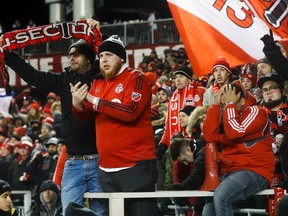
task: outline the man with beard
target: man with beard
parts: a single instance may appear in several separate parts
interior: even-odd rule
[[[288,189],[288,145],[287,141],[288,135],[288,101],[286,96],[283,92],[284,86],[284,82],[279,75],[275,74],[268,74],[267,76],[259,79],[257,83],[258,87],[262,90],[263,98],[263,104],[269,116],[269,119],[272,136],[273,136],[275,145],[274,148],[274,153],[276,157],[275,177],[272,185],[284,187],[284,188]],[[279,137],[283,137],[279,144]]]
[[[92,48],[85,41],[81,39],[72,44],[69,48],[67,56],[69,60],[70,66],[66,67],[63,73],[45,72],[38,70],[32,66],[14,52],[8,50],[4,52],[5,58],[5,64],[12,69],[24,80],[29,84],[34,86],[44,91],[52,92],[60,96],[60,100],[62,109],[61,124],[61,134],[65,144],[67,151],[67,155],[63,172],[61,184],[61,195],[63,210],[63,215],[65,215],[65,211],[68,204],[72,201],[83,205],[85,201],[83,194],[86,192],[102,192],[98,179],[98,153],[95,142],[95,124],[93,119],[89,119],[85,121],[76,118],[72,111],[72,97],[69,84],[75,84],[80,81],[84,84],[90,85],[98,72],[95,61],[95,54]],[[91,209],[96,212],[99,216],[107,216],[107,205],[106,201],[101,201],[94,199],[91,204]],[[88,25],[92,28],[96,28],[100,31],[100,23],[93,19],[87,19]],[[2,46],[3,38],[0,38],[0,46]]]
[[[130,68],[125,64],[126,60],[126,52],[124,44],[117,35],[112,35],[99,46],[98,54],[102,78],[95,79],[89,92],[87,84],[80,87],[80,82],[75,85],[70,85],[73,98],[73,110],[81,119],[89,118],[91,112],[95,114],[96,132],[96,140],[99,153],[99,181],[104,192],[150,192],[155,191],[155,184],[157,180],[157,170],[156,163],[155,144],[153,130],[150,118],[151,108],[151,100],[152,96],[148,78],[140,71]],[[156,199],[129,199],[125,201],[125,216],[157,216],[158,212]]]

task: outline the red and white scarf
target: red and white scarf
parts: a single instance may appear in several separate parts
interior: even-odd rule
[[[98,52],[98,48],[102,42],[102,36],[95,26],[93,29],[89,26],[86,20],[76,20],[78,21],[58,23],[35,27],[27,29],[17,30],[5,33],[3,37],[4,41],[3,42],[2,47],[0,47],[0,73],[3,80],[3,85],[5,88],[9,81],[9,77],[7,73],[4,68],[4,55],[3,51],[7,50],[11,50],[18,49],[37,44],[68,39],[76,38],[85,40],[94,50],[95,54]]]

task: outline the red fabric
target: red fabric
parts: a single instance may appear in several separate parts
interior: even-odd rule
[[[57,165],[54,172],[53,180],[57,186],[61,186],[62,177],[64,168],[67,155],[66,152],[66,146],[64,145],[63,147],[60,155],[57,162]]]
[[[52,41],[56,41],[66,39],[77,38],[81,38],[85,40],[93,49],[96,54],[98,52],[98,48],[102,42],[102,36],[95,26],[92,30],[88,25],[86,20],[76,20],[78,21],[60,23],[34,27],[33,28],[17,30],[5,33],[3,37],[4,42],[0,51],[0,71],[3,81],[4,88],[6,87],[8,75],[4,73],[4,57],[3,50],[11,50],[23,48],[28,46]]]
[[[203,134],[204,138],[207,143],[220,143],[222,150],[222,155],[233,163],[229,165],[221,164],[220,174],[243,169],[248,169],[261,175],[271,182],[273,180],[275,163],[274,156],[271,146],[272,140],[269,128],[268,116],[263,108],[258,106],[250,106],[247,104],[238,112],[235,104],[229,104],[221,114],[220,105],[213,105],[208,109],[203,129]],[[221,117],[222,115],[225,133],[219,133],[219,122],[221,122]]]
[[[169,148],[171,138],[181,131],[181,129],[180,125],[178,121],[178,115],[179,111],[182,107],[188,105],[195,106],[202,106],[203,98],[203,94],[205,93],[206,89],[202,86],[200,82],[194,81],[192,81],[188,86],[181,90],[176,89],[169,101],[168,106],[168,111],[165,126],[165,130],[160,142],[166,144]]]
[[[150,119],[151,109],[151,92],[148,79],[144,76],[142,72],[130,69],[127,67],[114,78],[109,80],[101,79],[95,79],[89,93],[97,97],[101,98],[101,102],[96,113],[95,124],[99,125],[96,129],[96,138],[97,148],[100,156],[99,165],[102,168],[118,168],[134,166],[138,160],[156,159],[154,135]],[[84,103],[84,107],[81,111],[73,109],[80,118],[85,118],[90,115],[88,111],[94,111],[90,103]]]

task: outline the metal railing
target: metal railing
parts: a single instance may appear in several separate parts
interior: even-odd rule
[[[173,19],[169,18],[167,19],[162,19],[156,20],[152,23],[148,21],[139,21],[137,20],[114,24],[101,25],[101,31],[103,35],[110,35],[117,34],[121,39],[127,47],[132,46],[136,46],[148,44],[165,44],[182,42],[178,32]],[[74,40],[62,40],[64,41],[59,41],[35,45],[23,48],[17,51],[23,56],[40,55],[62,53],[66,53],[69,47]],[[151,25],[156,24],[157,28],[156,30],[151,30]]]
[[[15,206],[19,212],[19,216],[23,216],[27,214],[26,213],[30,210],[32,201],[32,195],[31,191],[27,190],[14,190],[10,193],[12,193],[12,195],[19,194],[25,196],[23,197],[24,205],[22,206]]]

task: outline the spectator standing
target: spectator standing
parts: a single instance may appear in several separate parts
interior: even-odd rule
[[[262,40],[264,44],[263,51],[265,55],[269,60],[273,66],[275,70],[280,76],[286,80],[288,80],[287,67],[288,69],[288,38],[285,38],[278,40],[275,41],[273,35],[272,30],[270,30],[270,34],[266,34],[260,39]]]
[[[87,84],[79,88],[79,83],[71,87],[73,98],[74,111],[82,118],[90,118],[91,110],[95,116],[97,146],[99,151],[100,158],[99,163],[99,179],[104,192],[144,192],[155,191],[155,184],[157,180],[157,173],[155,149],[155,145],[152,126],[150,121],[151,103],[151,90],[148,79],[142,72],[125,66],[126,58],[126,52],[124,44],[117,35],[113,35],[101,43],[98,52],[102,78],[95,79],[89,93]],[[126,207],[125,212],[125,216],[154,216],[158,215],[158,211],[156,199],[139,199],[125,200]],[[83,104],[84,98],[88,99]]]
[[[18,211],[14,208],[13,209],[13,204],[12,200],[11,195],[12,188],[11,187],[6,181],[0,180],[0,215],[3,216],[16,216],[18,215]]]
[[[38,182],[27,181],[23,181],[24,176],[22,174],[26,172],[27,166],[31,158],[31,153],[33,146],[32,142],[27,141],[23,141],[19,144],[18,151],[18,156],[12,162],[9,168],[7,181],[8,181],[11,186],[15,190],[30,190],[34,189],[37,183]],[[18,204],[20,205],[24,203],[19,199],[22,199],[22,196],[19,196],[15,195],[14,198],[19,197]]]
[[[19,19],[16,19],[12,25],[11,27],[11,31],[18,30],[22,29],[22,25]]]
[[[265,57],[265,58],[260,59],[257,63],[257,79],[260,79],[261,77],[265,77],[267,74],[272,73],[274,72],[275,74],[275,71],[270,61]]]
[[[207,198],[203,213],[203,216],[217,215],[218,216],[233,215],[233,203],[240,200],[244,200],[262,190],[268,188],[273,178],[273,173],[275,164],[273,152],[271,146],[271,138],[268,117],[264,109],[256,104],[256,99],[246,92],[244,92],[240,86],[233,84],[229,84],[215,94],[214,104],[208,108],[203,127],[203,134],[205,142],[219,143],[221,147],[223,157],[232,162],[225,164],[221,164],[220,170],[221,182],[215,189],[213,199]]]
[[[33,19],[29,19],[27,27],[26,26],[27,29],[30,28],[36,27],[35,21]]]
[[[0,171],[1,169],[0,175],[0,179],[3,180],[7,181],[8,171],[11,164],[13,160],[13,147],[7,143],[0,143]],[[8,142],[8,139],[5,140]]]
[[[192,81],[193,72],[192,72],[191,68],[186,65],[182,65],[174,71],[175,76],[175,81],[177,89],[174,92],[169,101],[168,106],[168,111],[165,126],[165,130],[161,140],[158,146],[157,145],[157,150],[156,154],[158,160],[162,160],[161,159],[170,145],[170,141],[172,137],[179,133],[181,129],[178,119],[178,114],[180,109],[184,106],[190,105],[195,107],[197,106],[201,106],[202,104],[203,95],[206,89],[200,85],[200,83],[194,80]]]
[[[215,61],[212,68],[212,74],[215,80],[209,87],[205,92],[203,96],[203,106],[207,106],[207,107],[211,106],[214,102],[214,96],[221,88],[222,87],[228,83],[231,83],[232,79],[232,73],[229,62],[223,57],[218,57]]]
[[[83,205],[85,201],[83,195],[86,192],[98,192],[102,191],[98,179],[98,154],[95,142],[95,124],[93,119],[85,121],[76,118],[72,111],[72,96],[70,90],[69,83],[75,84],[80,80],[82,84],[86,83],[90,86],[98,70],[95,66],[95,54],[89,45],[83,40],[78,40],[69,47],[68,54],[70,64],[63,73],[56,73],[50,72],[44,73],[34,68],[18,55],[11,51],[5,51],[5,64],[10,67],[22,78],[28,83],[48,92],[52,92],[60,97],[62,112],[62,134],[67,150],[67,156],[63,173],[61,185],[61,195],[63,211],[63,215],[65,215],[65,210],[69,202],[74,201]],[[106,203],[101,203],[97,200],[93,200],[90,207],[100,216],[107,215]],[[88,18],[87,22],[90,26],[99,28],[99,22]]]
[[[267,76],[259,79],[257,83],[258,87],[262,90],[263,98],[263,105],[269,117],[271,132],[273,138],[276,145],[274,149],[277,163],[276,163],[274,180],[272,186],[279,186],[288,189],[288,134],[288,105],[287,96],[283,94],[284,82],[280,76],[276,74],[268,74]],[[277,138],[281,137],[280,143]]]

